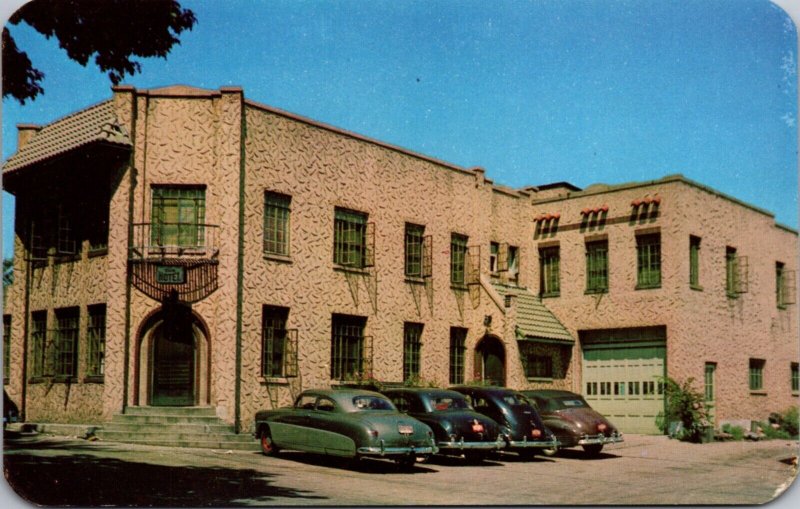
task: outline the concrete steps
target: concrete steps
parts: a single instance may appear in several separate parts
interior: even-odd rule
[[[117,414],[107,423],[94,432],[100,440],[128,443],[177,447],[189,447],[215,449],[246,450],[260,450],[257,441],[249,434],[235,434],[233,427],[217,417],[213,407],[127,407],[125,414]]]

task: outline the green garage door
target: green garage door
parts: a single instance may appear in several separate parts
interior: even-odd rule
[[[589,404],[607,417],[624,433],[655,434],[660,433],[655,423],[656,417],[664,408],[664,400],[663,387],[659,379],[665,375],[666,345],[655,345],[651,342],[637,344],[630,341],[616,344],[604,341],[600,344],[584,344],[582,379],[583,394]]]

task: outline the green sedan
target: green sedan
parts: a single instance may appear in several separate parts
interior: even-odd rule
[[[410,467],[420,458],[425,458],[438,452],[432,431],[427,425],[398,411],[389,399],[378,393],[360,390],[306,390],[298,396],[293,407],[259,411],[255,418],[255,436],[260,442],[263,455],[276,455],[282,448],[351,458],[378,457],[393,459],[405,467]]]

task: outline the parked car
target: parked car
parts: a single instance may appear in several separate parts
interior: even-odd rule
[[[426,458],[437,451],[432,430],[425,424],[399,411],[385,396],[375,392],[354,389],[338,390],[305,390],[297,398],[293,407],[261,411],[256,413],[254,434],[260,441],[262,453],[266,455],[275,455],[283,448],[351,458],[378,457],[393,459],[403,466],[410,467],[420,458]]]
[[[476,411],[489,417],[497,422],[508,449],[518,453],[521,457],[530,458],[540,451],[547,449],[553,449],[559,445],[555,435],[547,428],[533,405],[520,392],[501,387],[459,386],[450,388],[465,395],[468,402]]]
[[[474,411],[461,393],[445,389],[417,388],[386,389],[383,393],[390,399],[399,410],[426,424],[433,430],[439,452],[443,454],[456,455],[464,455],[466,459],[472,462],[481,462],[489,451],[500,449],[506,445],[500,432],[498,424],[487,416]]]
[[[622,433],[609,421],[602,415],[590,407],[582,396],[568,391],[560,390],[533,390],[522,392],[536,404],[546,426],[556,434],[562,448],[581,446],[587,455],[597,455],[603,449],[604,445],[623,441]]]
[[[14,423],[19,421],[19,411],[17,405],[9,397],[4,389],[3,417],[3,429],[10,423]]]

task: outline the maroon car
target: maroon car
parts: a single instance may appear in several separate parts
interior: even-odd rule
[[[605,444],[615,443],[623,441],[622,433],[618,431],[616,427],[602,415],[590,407],[582,396],[568,391],[560,390],[530,390],[521,392],[535,403],[546,426],[554,433],[561,444],[561,448],[581,446],[587,455],[597,455],[603,448]]]

